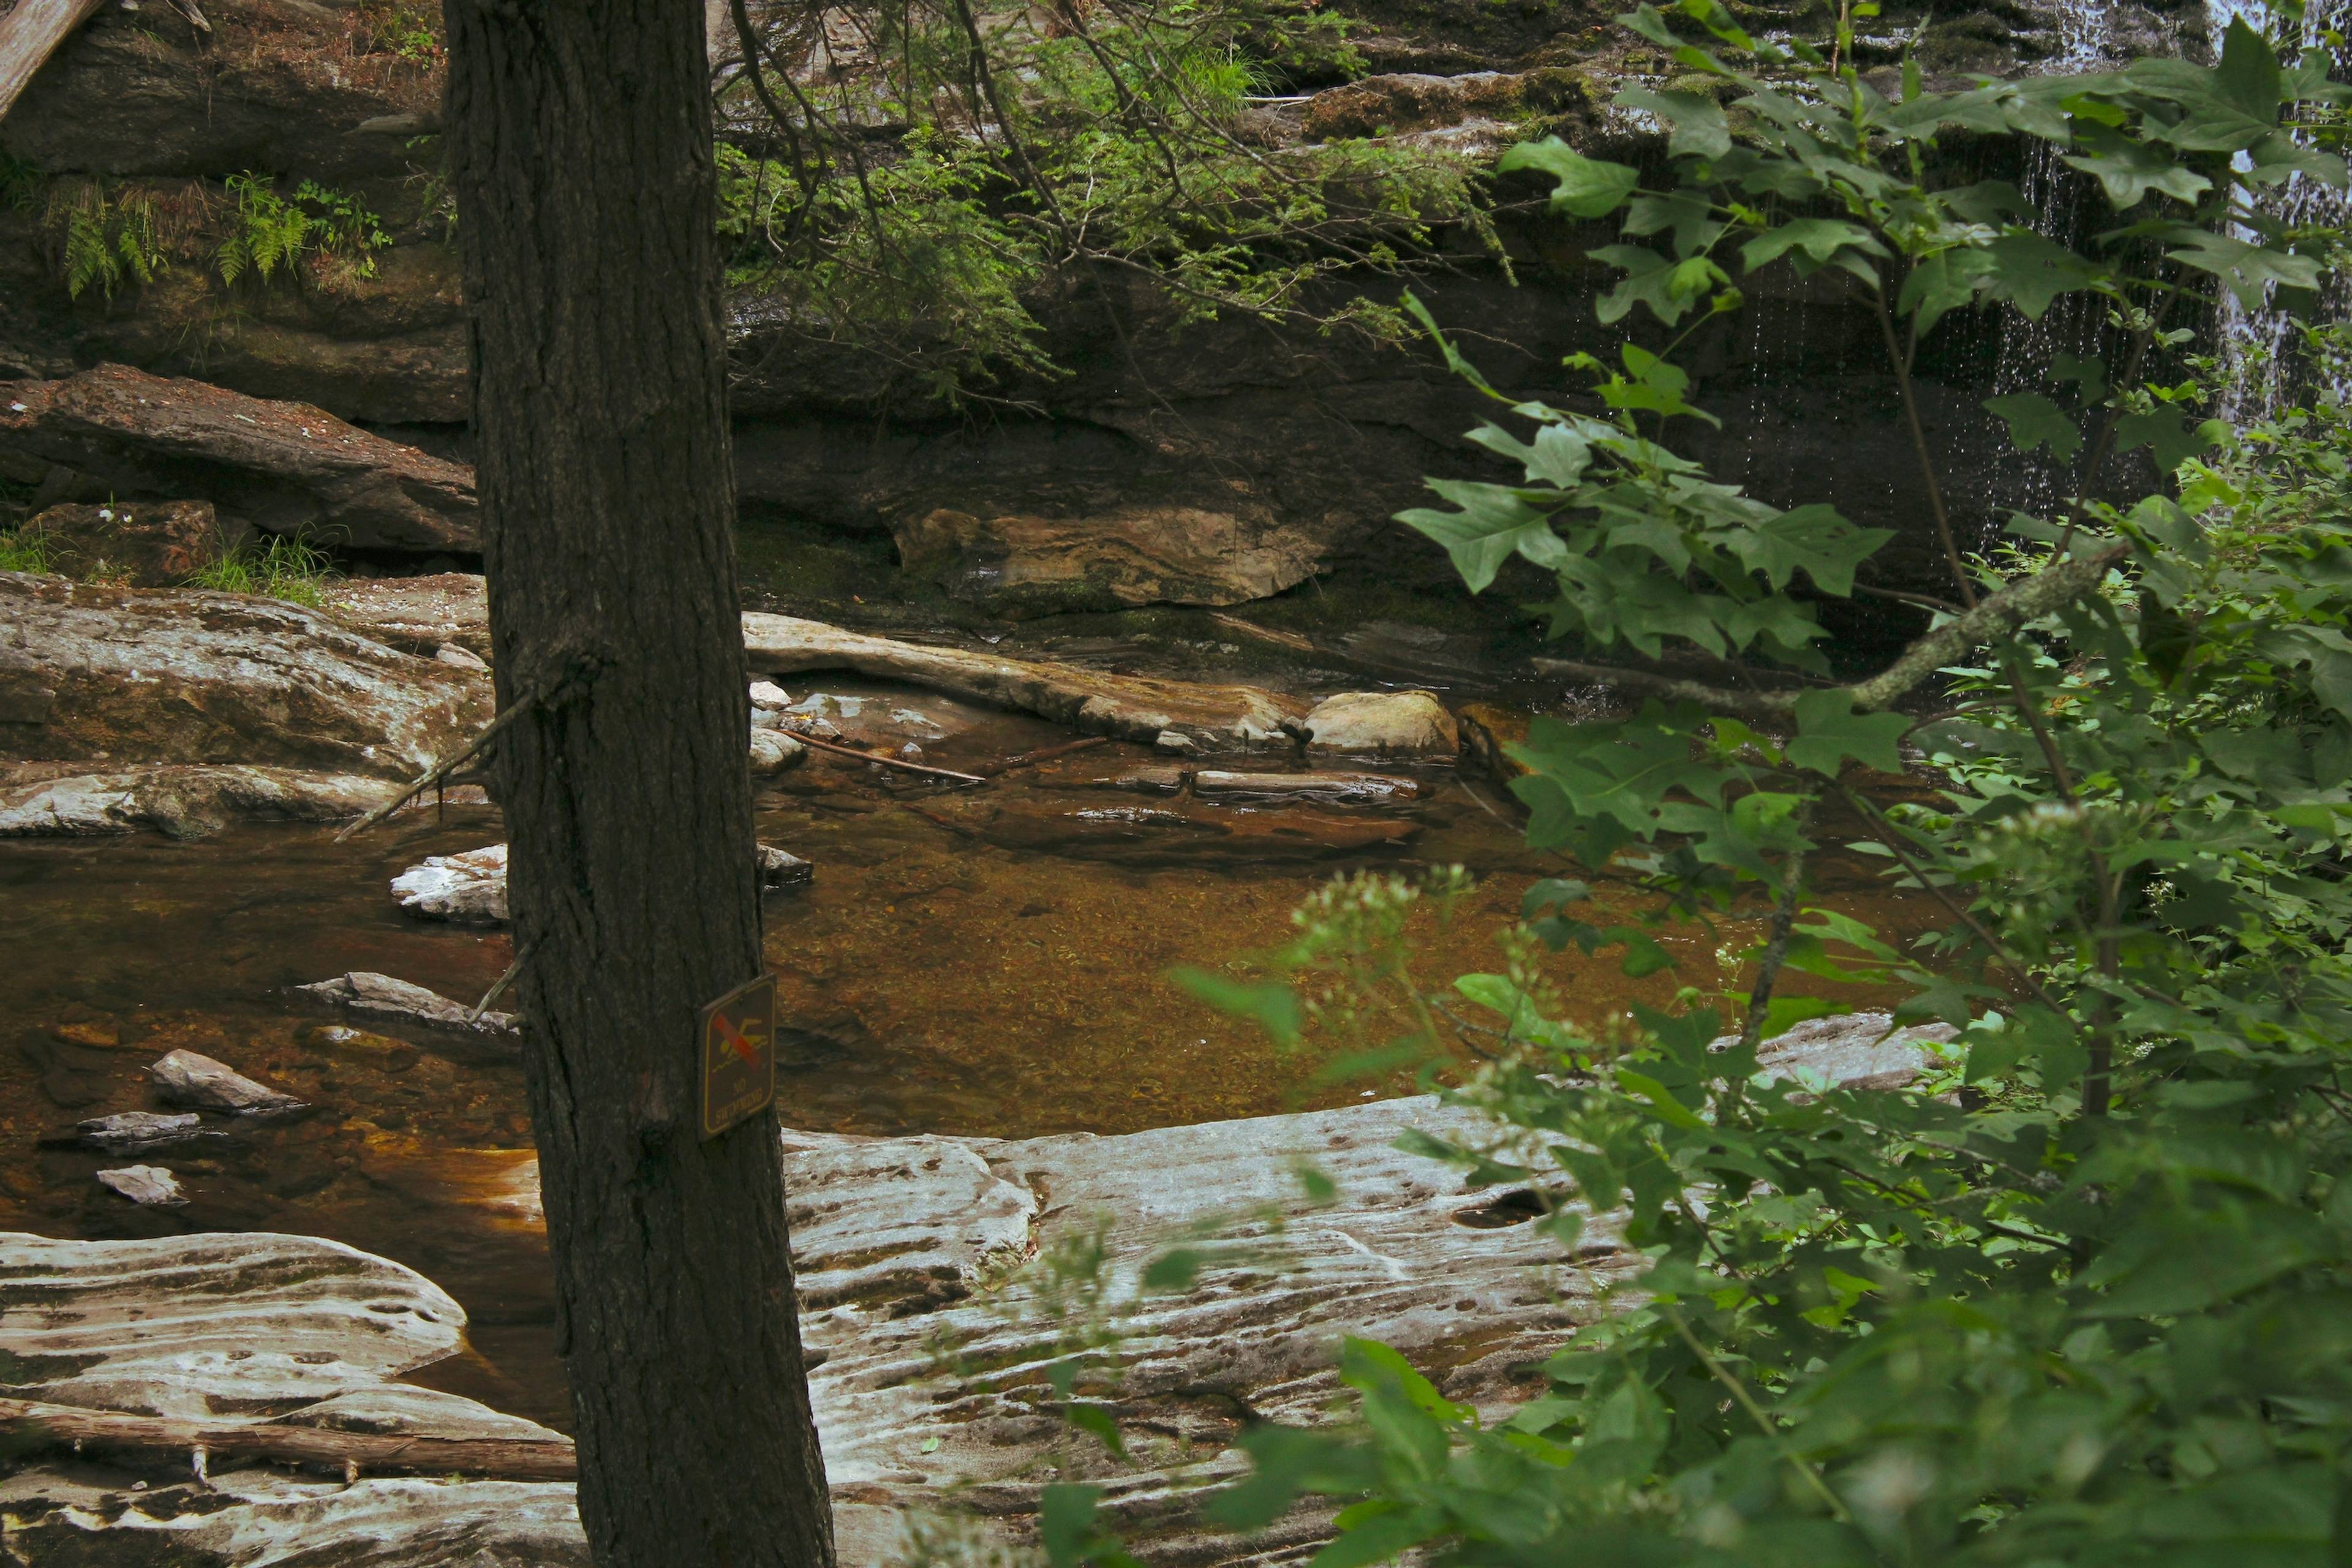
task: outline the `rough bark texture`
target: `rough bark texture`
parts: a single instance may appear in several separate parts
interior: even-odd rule
[[[714,1141],[697,1137],[698,1009],[760,972],[745,664],[739,627],[703,18],[694,0],[469,0],[449,5],[451,125],[466,293],[472,305],[475,411],[495,669],[501,705],[532,704],[497,751],[508,825],[528,1090],[540,1149],[580,1453],[580,1510],[593,1555],[604,1568],[809,1568],[833,1561],[831,1521],[798,1336],[774,1115],[758,1115]]]

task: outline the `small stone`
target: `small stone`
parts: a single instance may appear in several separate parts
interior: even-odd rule
[[[489,667],[486,661],[469,649],[456,644],[446,644],[437,648],[435,658],[437,662],[454,668],[478,672],[487,672]]]
[[[82,1142],[109,1153],[121,1153],[178,1142],[203,1136],[200,1116],[193,1112],[181,1113],[127,1112],[81,1121],[77,1126]]]
[[[789,771],[805,760],[806,749],[792,735],[772,730],[755,728],[751,731],[749,742],[751,769],[755,776],[768,776]]]
[[[215,1059],[184,1049],[175,1049],[152,1065],[149,1069],[167,1101],[242,1114],[257,1114],[301,1109],[304,1102],[243,1076]]]
[[[138,1205],[172,1206],[184,1204],[188,1200],[172,1172],[166,1168],[144,1165],[136,1165],[95,1173],[98,1182],[110,1191]]]
[[[1156,737],[1153,743],[1158,750],[1181,754],[1195,752],[1201,749],[1198,742],[1192,735],[1174,730],[1161,730]]]
[[[814,866],[812,862],[778,848],[762,844],[756,847],[761,887],[770,889],[807,884],[813,880]]]
[[[750,683],[749,690],[751,702],[753,709],[769,710],[782,710],[791,706],[792,700],[786,691],[771,681],[760,680]]]
[[[120,1031],[112,1021],[86,1021],[53,1026],[50,1032],[55,1038],[65,1043],[100,1048],[112,1048],[121,1045]]]
[[[1453,758],[1460,752],[1460,732],[1454,718],[1431,692],[1407,689],[1394,692],[1347,692],[1329,697],[1308,713],[1303,722],[1310,750],[1361,755]]]
[[[925,754],[922,747],[919,744],[909,741],[900,746],[897,753],[900,760],[911,763],[919,763],[922,761]]]

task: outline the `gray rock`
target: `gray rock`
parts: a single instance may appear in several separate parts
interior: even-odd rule
[[[1310,750],[1344,754],[1448,760],[1459,753],[1460,735],[1454,719],[1436,698],[1426,691],[1349,692],[1329,697],[1307,714],[1302,725]]]
[[[813,880],[814,868],[812,862],[779,848],[762,844],[756,847],[761,885],[763,889],[773,889],[807,884]]]
[[[754,726],[750,731],[749,744],[751,773],[759,776],[771,776],[789,771],[805,760],[807,749],[794,737],[773,729]]]
[[[456,855],[430,857],[394,878],[390,884],[392,894],[404,910],[420,918],[479,926],[503,925],[509,918],[507,893],[507,845],[499,843]]]
[[[419,985],[372,972],[352,972],[331,980],[294,986],[294,993],[361,1017],[481,1037],[509,1039],[520,1030],[519,1016],[493,1010],[475,1017],[472,1007],[442,996]]]
[[[789,693],[772,682],[765,680],[753,680],[749,687],[749,695],[751,705],[755,710],[781,710],[792,705],[792,699]]]
[[[305,1102],[243,1076],[215,1059],[184,1049],[175,1049],[150,1066],[149,1071],[163,1098],[170,1102],[240,1114],[277,1113],[302,1109]]]
[[[342,821],[362,815],[381,802],[386,790],[383,781],[358,775],[284,768],[167,764],[124,771],[41,778],[16,784],[0,783],[0,838],[109,836],[152,829],[174,838],[199,838],[236,821]]]
[[[173,1114],[133,1111],[85,1120],[77,1124],[80,1141],[107,1153],[125,1153],[182,1142],[211,1135],[202,1130],[200,1116],[193,1112]]]
[[[16,722],[0,723],[0,756],[55,762],[107,759],[113,770],[137,763],[202,763],[274,767],[406,779],[488,723],[493,711],[489,679],[401,652],[351,632],[327,615],[273,599],[189,590],[140,590],[89,586],[51,577],[0,573],[0,710]]]
[[[437,662],[457,668],[487,673],[489,668],[486,660],[467,647],[453,643],[445,645],[436,650],[435,657]]]
[[[202,381],[152,375],[122,364],[102,364],[60,380],[0,382],[0,449],[68,468],[122,494],[199,495],[274,533],[312,532],[362,549],[439,552],[479,550],[472,469],[363,431],[311,405],[249,397]]]
[[[96,1172],[96,1179],[100,1184],[135,1204],[142,1205],[174,1206],[184,1205],[186,1196],[172,1172],[165,1168],[145,1164]]]

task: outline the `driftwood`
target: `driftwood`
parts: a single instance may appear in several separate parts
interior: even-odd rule
[[[973,652],[900,642],[788,616],[747,612],[741,619],[752,672],[777,675],[817,669],[846,669],[877,679],[898,680],[990,705],[1026,710],[1084,732],[1152,743],[1171,731],[1211,749],[1289,747],[1284,724],[1304,719],[1307,704],[1262,689],[1113,675],[1069,666],[1034,663]]]
[[[1007,773],[1030,767],[1076,752],[1095,748],[1109,742],[1110,737],[1097,735],[1033,750],[982,767],[982,776],[993,778]]]
[[[1166,766],[1140,769],[1092,782],[1097,786],[1143,793],[1173,794],[1188,793],[1213,800],[1300,800],[1350,804],[1374,804],[1412,800],[1423,793],[1418,782],[1410,778],[1360,772],[1302,773],[1254,773]]]
[[[15,8],[0,20],[0,118],[5,118],[10,108],[49,58],[106,0],[19,0]]]
[[[92,1410],[34,1401],[0,1398],[0,1427],[26,1447],[185,1455],[201,1476],[205,1465],[231,1459],[257,1459],[325,1470],[354,1479],[359,1471],[477,1476],[508,1479],[561,1481],[576,1479],[576,1450],[569,1441],[433,1437],[220,1420],[184,1420]]]
[[[784,731],[802,744],[814,751],[923,775],[965,784],[982,784],[987,782],[982,776],[908,762],[884,753],[869,752],[854,747],[819,740],[795,731]]]

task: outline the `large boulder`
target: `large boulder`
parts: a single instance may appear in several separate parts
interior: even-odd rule
[[[49,507],[32,518],[20,531],[39,541],[55,553],[58,566],[75,576],[141,586],[173,586],[216,560],[236,542],[226,536],[213,503],[203,500],[163,500],[159,501],[65,504]]]
[[[279,534],[309,533],[326,544],[363,550],[472,553],[479,549],[473,470],[359,429],[312,405],[248,397],[200,381],[156,376],[121,364],[106,364],[61,380],[0,382],[0,451],[56,466],[123,497],[203,496],[225,514]]]
[[[490,721],[494,705],[488,677],[393,649],[346,630],[324,614],[273,600],[215,593],[90,587],[51,577],[0,573],[0,759],[132,763],[260,764],[380,777],[412,776]]]
[[[341,821],[359,816],[381,804],[387,791],[379,778],[283,768],[168,764],[102,773],[52,774],[10,783],[0,777],[0,838],[111,836],[152,829],[173,838],[196,838],[242,821]]]
[[[1301,722],[1310,751],[1338,754],[1453,760],[1460,749],[1460,732],[1454,718],[1432,693],[1416,690],[1338,693],[1316,706]]]

